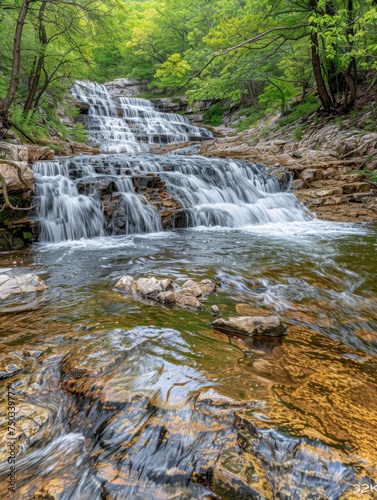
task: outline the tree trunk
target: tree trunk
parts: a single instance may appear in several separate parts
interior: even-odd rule
[[[21,56],[21,50],[22,34],[26,16],[29,10],[30,4],[35,0],[23,0],[18,17],[15,31],[13,47],[13,58],[10,79],[6,97],[0,101],[0,119],[7,128],[8,122],[9,109],[14,100],[19,83],[20,76]]]
[[[40,44],[39,55],[36,63],[33,67],[29,80],[30,81],[28,94],[24,104],[23,111],[25,115],[32,109],[35,96],[39,85],[42,69],[44,64],[46,48],[48,43],[48,41],[45,27],[43,23],[43,17],[45,9],[46,9],[47,1],[43,1],[39,11],[38,17],[39,29],[39,38]]]
[[[318,35],[316,31],[316,26],[312,23],[310,36],[311,48],[311,58],[312,66],[317,88],[319,97],[324,108],[326,112],[331,112],[333,105],[333,103],[327,89],[323,76],[320,59],[319,52]],[[317,9],[317,0],[310,0],[310,8],[311,12],[315,12]]]

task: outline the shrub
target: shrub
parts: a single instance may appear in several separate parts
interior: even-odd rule
[[[291,113],[284,117],[279,120],[279,125],[284,126],[291,123],[304,116],[314,112],[318,110],[320,106],[320,104],[317,99],[313,96],[309,95],[304,99],[303,103],[297,106]]]
[[[203,120],[206,125],[214,126],[218,126],[221,125],[222,121],[222,116],[227,107],[224,106],[220,104],[222,103],[217,103],[212,106],[206,111],[204,112],[203,116]]]

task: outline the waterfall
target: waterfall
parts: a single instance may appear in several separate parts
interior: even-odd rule
[[[93,145],[98,146],[102,153],[132,153],[145,152],[149,150],[149,144],[165,144],[178,141],[196,141],[212,137],[211,133],[204,129],[191,125],[187,118],[178,114],[160,112],[154,104],[146,99],[112,96],[104,85],[92,82],[85,82],[77,81],[72,90],[72,94],[76,101],[88,106],[88,114],[81,116],[88,134],[89,142]]]
[[[164,188],[179,204],[180,222],[178,227],[208,226],[236,227],[273,222],[305,221],[310,215],[293,194],[281,192],[277,179],[267,174],[261,165],[239,160],[231,160],[196,156],[188,157],[173,155],[134,155],[112,154],[114,155],[80,156],[52,161],[37,162],[33,167],[36,181],[37,219],[40,223],[40,241],[58,241],[116,234],[130,234],[162,231],[161,212],[141,193],[135,191],[135,180],[146,186],[158,179],[163,183]]]
[[[193,126],[182,115],[162,113],[149,100],[112,96],[104,85],[88,82],[77,82],[72,92],[76,100],[87,105],[88,114],[82,116],[91,142],[99,145],[104,154],[93,156],[79,156],[38,162],[33,165],[36,187],[35,211],[34,216],[40,229],[40,241],[55,242],[100,236],[158,232],[164,229],[201,226],[238,228],[257,224],[304,221],[312,216],[293,194],[281,191],[277,179],[266,173],[263,166],[244,161],[175,154],[153,155],[148,153],[148,144],[202,139],[210,136],[210,132]]]

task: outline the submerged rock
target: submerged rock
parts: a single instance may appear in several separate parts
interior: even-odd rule
[[[237,500],[251,499],[264,500],[272,500],[274,497],[272,486],[268,480],[263,466],[260,460],[255,456],[249,453],[244,452],[240,454],[234,451],[227,451],[219,456],[213,470],[213,475],[215,490],[221,492],[229,493],[231,498]]]
[[[41,292],[47,290],[47,287],[44,282],[41,278],[34,274],[25,274],[27,275],[17,276],[11,277],[7,275],[0,275],[0,300],[5,300],[14,295],[24,294],[36,292]]]
[[[115,288],[119,290],[140,295],[146,298],[155,300],[159,303],[186,309],[186,308],[198,311],[203,309],[201,302],[206,300],[205,296],[216,291],[216,284],[207,278],[198,283],[190,279],[181,286],[180,286],[171,279],[156,279],[155,277],[141,278],[135,282],[133,277],[129,275],[125,275],[116,283]]]
[[[240,333],[245,335],[256,336],[260,335],[271,336],[280,336],[284,334],[286,330],[286,328],[277,316],[242,316],[238,317],[231,317],[227,319],[221,318],[214,321],[212,325],[215,329],[229,333]]]

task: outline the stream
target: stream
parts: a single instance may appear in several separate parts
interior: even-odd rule
[[[4,488],[0,498],[77,500],[124,499],[226,499],[226,494],[213,486],[212,473],[222,456],[227,474],[248,478],[249,490],[233,482],[239,498],[308,500],[374,498],[377,478],[375,432],[377,425],[377,315],[376,252],[377,228],[373,225],[320,222],[289,193],[282,193],[276,180],[267,176],[262,167],[237,161],[224,168],[225,161],[165,155],[154,162],[142,147],[138,158],[130,148],[136,137],[130,124],[126,137],[115,136],[116,147],[112,151],[107,136],[103,150],[114,156],[80,157],[35,165],[40,209],[34,216],[40,226],[40,241],[29,248],[0,255],[1,274],[21,275],[31,272],[41,277],[49,288],[46,293],[0,304],[2,365],[12,363],[21,367],[13,376],[2,380],[2,426],[4,421],[7,384],[15,391],[18,420],[16,496]],[[113,289],[116,282],[125,274],[138,278],[144,276],[169,277],[182,284],[187,280],[215,279],[219,287],[200,313],[171,308]],[[288,327],[286,336],[281,338],[230,336],[212,329],[211,305],[217,305],[223,317],[277,314]],[[169,192],[180,200],[186,226],[163,231],[156,206],[137,194],[129,179],[136,175],[159,174]],[[127,234],[120,234],[120,224],[108,224],[101,210],[101,199],[91,188],[106,178],[113,180],[121,217],[129,213]],[[9,467],[1,444],[0,478],[5,484]],[[155,143],[156,131],[142,132],[137,128],[144,143]],[[255,458],[262,467],[238,467],[238,455],[246,462]],[[105,91],[89,85],[89,97]],[[139,119],[145,103],[137,103]]]

